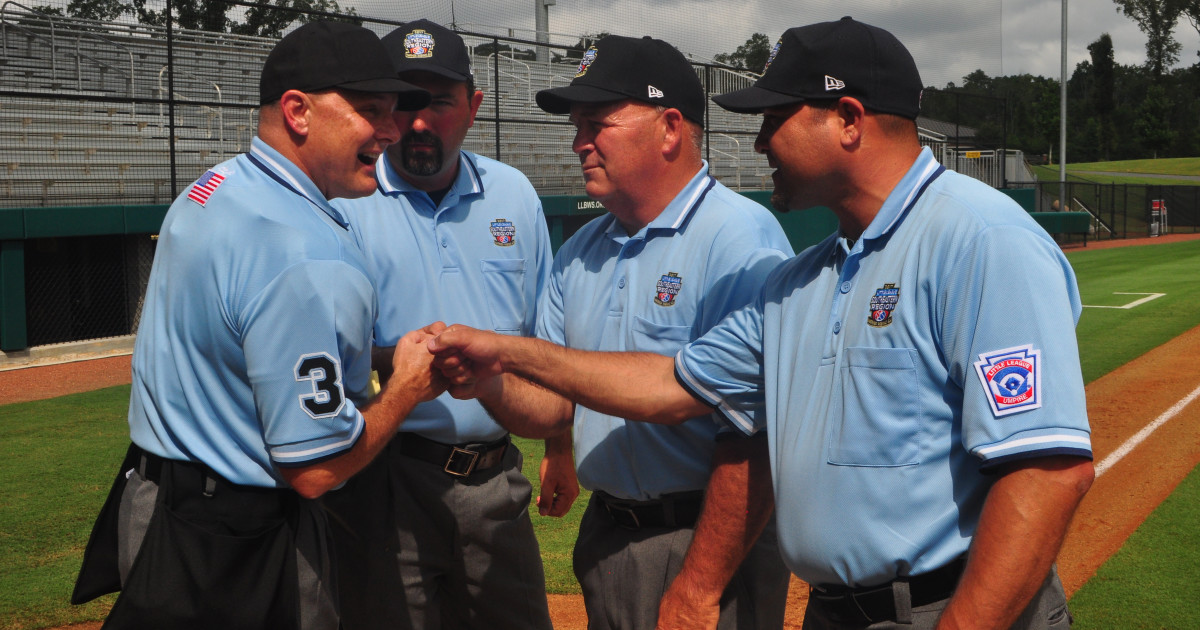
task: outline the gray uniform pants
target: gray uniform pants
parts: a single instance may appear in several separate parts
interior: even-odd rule
[[[121,497],[117,523],[118,540],[117,560],[122,586],[126,588],[134,572],[151,572],[145,579],[155,582],[168,581],[161,588],[169,591],[174,573],[153,572],[187,562],[188,552],[203,555],[209,560],[230,560],[220,555],[222,544],[200,550],[181,548],[177,545],[200,545],[212,539],[199,532],[238,520],[215,514],[203,517],[197,524],[182,526],[191,534],[181,539],[175,534],[168,536],[166,546],[143,544],[154,520],[159,520],[158,528],[168,527],[165,522],[194,518],[171,513],[171,508],[159,500],[160,486],[135,470],[130,470]],[[338,619],[326,520],[314,506],[300,512],[288,541],[292,548],[284,551],[295,555],[295,582],[284,586],[296,592],[296,625],[280,622],[280,627],[290,627],[299,630],[338,630]],[[227,627],[240,628],[237,610],[249,608],[247,599],[254,596],[242,591],[240,601],[231,601],[223,596],[213,596],[206,591],[178,594],[203,605],[196,610],[201,613],[212,608],[228,611],[215,615],[226,619]],[[237,542],[237,537],[227,533],[214,537],[226,545]],[[253,575],[255,581],[265,582],[281,579],[275,575]],[[215,493],[225,493],[232,486],[221,486]],[[186,627],[206,626],[207,622],[196,622]],[[185,573],[195,570],[196,564],[190,564]],[[258,541],[257,537],[247,535],[247,541]],[[185,619],[177,618],[171,623],[185,623]],[[208,568],[202,558],[199,569]],[[271,539],[260,541],[266,545]]]
[[[446,473],[439,466],[401,454],[395,439],[373,463],[349,481],[343,489],[326,494],[325,503],[331,514],[338,561],[343,629],[352,630],[371,628],[431,630],[452,629],[526,629],[547,630],[551,628],[540,552],[528,512],[532,488],[521,472],[522,454],[510,444],[500,465],[459,479]]]
[[[680,570],[694,533],[694,528],[650,528],[630,530],[614,523],[594,494],[581,521],[580,532],[574,551],[574,570],[583,590],[589,630],[654,630],[661,597]],[[736,573],[722,596],[718,630],[776,630],[782,629],[790,574],[783,563],[778,547],[774,519],[770,523]]]
[[[872,623],[848,623],[832,617],[820,605],[819,600],[810,598],[801,630],[933,630],[942,612],[948,604],[948,599],[912,608],[912,623],[899,623],[895,621],[883,621]],[[1056,571],[1053,567],[1041,588],[1016,622],[1011,626],[1012,630],[1067,630],[1071,624],[1064,591]]]

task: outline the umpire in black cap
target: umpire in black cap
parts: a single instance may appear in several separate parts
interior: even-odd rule
[[[701,157],[706,96],[694,68],[676,48],[659,39],[605,36],[585,52],[569,85],[538,92],[537,103],[546,112],[569,115],[576,130],[571,149],[579,158],[587,195],[603,204],[608,213],[589,222],[559,248],[538,314],[537,336],[578,350],[639,350],[664,358],[752,299],[767,272],[792,252],[780,225],[767,209],[717,183]],[[768,522],[772,504],[763,468],[748,469],[752,453],[765,452],[765,439],[722,436],[710,413],[684,417],[678,427],[640,425],[531,386],[525,381],[504,379],[502,387],[475,390],[498,421],[516,434],[531,436],[546,430],[573,428],[578,481],[592,492],[574,549],[573,566],[583,591],[590,627],[629,630],[665,628],[779,629],[782,625],[789,578]],[[735,568],[732,585],[712,584],[713,566]]]
[[[78,604],[105,593],[121,590],[104,626],[109,629],[237,629],[338,630],[339,614],[328,519],[317,498],[361,470],[387,443],[374,437],[392,433],[415,404],[441,394],[419,333],[408,337],[393,355],[396,374],[369,406],[367,402],[376,294],[346,221],[329,200],[366,196],[375,189],[375,166],[385,147],[399,139],[393,111],[425,107],[430,94],[399,79],[376,34],[359,26],[316,21],[301,26],[278,42],[262,66],[258,130],[249,151],[214,166],[174,201],[163,222],[133,360],[133,385],[128,418],[132,442],[92,533],[72,600]]]

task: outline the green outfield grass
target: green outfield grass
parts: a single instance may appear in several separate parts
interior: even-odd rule
[[[1101,173],[1123,173],[1153,175],[1200,176],[1200,158],[1172,158],[1083,163],[1072,163],[1067,165],[1068,179],[1072,176],[1096,183],[1109,184],[1152,185],[1196,185],[1200,183],[1194,180],[1182,178],[1176,179],[1157,177],[1140,177],[1136,175],[1107,175]],[[1059,181],[1059,165],[1039,165],[1030,167],[1039,181],[1048,182]]]
[[[86,539],[129,440],[125,419],[130,387],[121,386],[44,401],[0,406],[0,560],[0,629],[33,629],[102,618],[112,597],[80,608],[67,604]],[[1083,304],[1120,305],[1143,296],[1113,296],[1114,292],[1167,294],[1132,310],[1085,308],[1078,329],[1084,377],[1089,382],[1200,323],[1200,241],[1182,243],[1074,252],[1068,256],[1078,275]],[[1200,628],[1200,610],[1193,573],[1200,564],[1196,506],[1200,504],[1200,479],[1194,471],[1171,501],[1164,504],[1129,543],[1072,601],[1072,609],[1084,628]],[[566,519],[543,518],[530,507],[545,561],[549,592],[578,593],[570,565],[571,548],[587,496],[583,493]],[[541,442],[517,440],[525,458],[525,474],[536,481],[541,454]],[[1124,597],[1114,605],[1108,593],[1107,588]]]

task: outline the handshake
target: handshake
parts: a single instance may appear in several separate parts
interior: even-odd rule
[[[393,348],[374,348],[372,366],[379,374],[381,384],[395,379],[404,382],[420,400],[429,400],[448,390],[455,398],[465,399],[478,397],[483,390],[477,388],[499,386],[496,377],[504,372],[503,356],[509,341],[531,341],[523,338],[502,335],[457,324],[449,326],[439,321],[405,334]]]

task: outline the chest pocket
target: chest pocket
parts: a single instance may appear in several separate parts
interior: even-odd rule
[[[840,380],[841,399],[833,401],[834,409],[830,416],[827,456],[829,464],[857,466],[906,466],[920,463],[920,437],[923,424],[916,367],[916,351],[912,349],[852,347],[844,349],[843,362],[836,377]],[[842,413],[836,413],[839,401]]]
[[[668,356],[673,356],[686,344],[691,340],[692,326],[685,326],[661,324],[654,323],[639,316],[635,316],[631,326],[632,332],[628,350],[650,352]]]
[[[488,301],[493,329],[497,332],[521,335],[527,307],[524,287],[526,259],[495,259],[480,261],[482,274],[487,291],[485,299]],[[470,296],[460,296],[461,299],[470,299]]]

